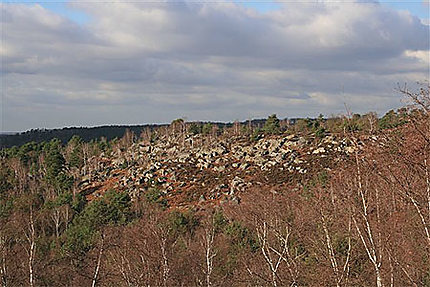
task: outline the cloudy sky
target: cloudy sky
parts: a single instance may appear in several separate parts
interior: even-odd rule
[[[377,2],[361,1],[257,1],[251,2],[227,1],[179,1],[140,0],[136,1],[115,1],[35,2],[9,1],[0,3],[2,36],[1,49],[2,131],[21,131],[33,128],[120,124],[166,123],[180,117],[192,120],[232,121],[266,117],[275,112],[280,118],[340,114],[345,113],[345,104],[354,112],[376,111],[381,115],[388,110],[402,105],[400,94],[395,91],[398,83],[412,85],[429,79],[429,0]]]

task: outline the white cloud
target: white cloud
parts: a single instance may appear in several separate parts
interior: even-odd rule
[[[308,116],[341,112],[345,101],[357,112],[377,111],[382,112],[399,105],[400,99],[392,92],[397,82],[414,82],[428,79],[429,28],[409,13],[396,11],[374,3],[284,3],[280,9],[263,13],[231,3],[204,3],[180,2],[150,3],[118,2],[108,4],[72,2],[73,7],[82,10],[91,17],[87,24],[79,25],[37,5],[2,4],[4,40],[2,47],[5,100],[4,130],[19,130],[42,126],[87,125],[106,123],[168,122],[180,116],[186,116],[190,119],[231,120],[263,116],[275,112],[282,116]],[[34,121],[16,118],[16,110],[24,117],[35,117]],[[61,109],[63,113],[55,113],[52,109]],[[341,96],[342,85],[346,92]],[[80,112],[86,116],[77,117]]]
[[[406,50],[405,52],[405,56],[412,58],[417,59],[428,67],[430,67],[430,55],[428,50],[420,50],[416,51],[410,50]]]

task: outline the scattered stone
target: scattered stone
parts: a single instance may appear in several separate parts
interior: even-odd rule
[[[253,183],[258,184],[257,177],[263,175],[274,174],[273,179],[269,176],[266,181],[279,182],[276,175],[288,174],[288,176],[310,173],[316,165],[327,167],[328,158],[331,163],[339,162],[345,155],[354,153],[356,148],[349,139],[329,135],[320,140],[291,134],[286,136],[262,136],[256,141],[249,141],[248,137],[219,138],[210,142],[200,135],[193,136],[187,135],[185,139],[168,136],[162,136],[154,143],[140,143],[134,144],[127,150],[116,149],[111,155],[112,158],[100,157],[93,157],[88,160],[92,167],[90,171],[86,170],[86,175],[81,177],[78,187],[83,194],[98,194],[109,189],[127,190],[134,201],[138,199],[144,188],[153,187],[165,193],[191,190],[197,186],[208,195],[200,200],[215,199],[222,201],[226,195],[231,201]],[[375,135],[364,140],[354,139],[360,149],[368,141],[379,141]],[[319,159],[325,159],[323,163],[319,163]],[[80,174],[85,174],[81,169]]]

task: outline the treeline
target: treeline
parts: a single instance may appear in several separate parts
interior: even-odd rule
[[[404,118],[407,109],[401,109],[397,111],[391,110],[379,119],[375,113],[369,113],[365,115],[356,114],[345,116],[325,118],[321,115],[317,118],[296,118],[279,120],[275,115],[269,116],[268,119],[255,119],[250,121],[229,123],[211,122],[194,122],[186,123],[181,119],[174,120],[171,125],[184,125],[184,130],[192,134],[207,134],[212,133],[214,128],[218,134],[224,130],[234,127],[241,133],[252,131],[255,137],[264,132],[271,134],[278,134],[287,130],[297,132],[317,132],[317,136],[322,136],[327,132],[339,132],[343,129],[358,131],[363,130],[373,130],[391,128],[395,127],[405,122]],[[139,137],[142,133],[151,132],[158,129],[170,126],[166,124],[154,125],[109,126],[91,127],[71,127],[59,129],[34,129],[25,132],[14,134],[6,134],[0,135],[0,149],[14,146],[18,147],[31,142],[37,143],[48,142],[53,139],[59,139],[62,144],[66,144],[73,136],[77,136],[85,142],[96,141],[109,141],[122,138],[128,130]]]
[[[128,126],[122,125],[124,126],[103,126],[86,128],[88,127],[73,127],[58,129],[33,129],[29,131],[11,135],[0,135],[0,149],[15,146],[20,146],[26,143],[33,142],[37,143],[48,142],[53,139],[59,139],[64,144],[68,142],[74,135],[78,136],[82,139],[87,142],[104,138],[107,140],[111,140],[115,138],[120,138],[124,136],[126,130],[130,130],[139,135],[143,129],[153,129],[163,125],[140,125]]]
[[[37,143],[48,142],[53,139],[58,139],[65,145],[73,136],[77,136],[86,142],[104,140],[108,141],[122,138],[128,130],[138,136],[143,132],[152,131],[161,128],[169,126],[168,124],[147,124],[145,125],[117,125],[93,127],[68,127],[60,129],[34,129],[24,132],[13,134],[0,134],[0,149],[14,146],[18,146],[18,147],[31,142]],[[208,124],[211,126],[216,126],[221,129],[231,127],[233,123],[225,123],[216,122]],[[265,120],[261,119],[262,120],[252,120],[252,125],[263,125]],[[209,123],[200,122],[194,122],[194,125],[201,127]]]

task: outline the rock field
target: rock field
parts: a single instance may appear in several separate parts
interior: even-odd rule
[[[274,191],[281,191],[302,184],[304,180],[332,167],[347,159],[367,141],[377,141],[375,137],[351,141],[344,137],[330,135],[320,139],[290,135],[261,137],[255,141],[251,141],[245,136],[221,137],[215,138],[199,135],[162,136],[153,143],[143,141],[133,144],[126,150],[117,149],[108,157],[104,155],[90,159],[92,168],[82,176],[78,188],[88,199],[93,199],[101,195],[108,189],[125,190],[131,195],[132,199],[137,200],[151,189],[157,189],[170,206],[183,207],[188,205],[221,204],[227,201],[240,202],[240,194],[256,188],[267,188]]]

